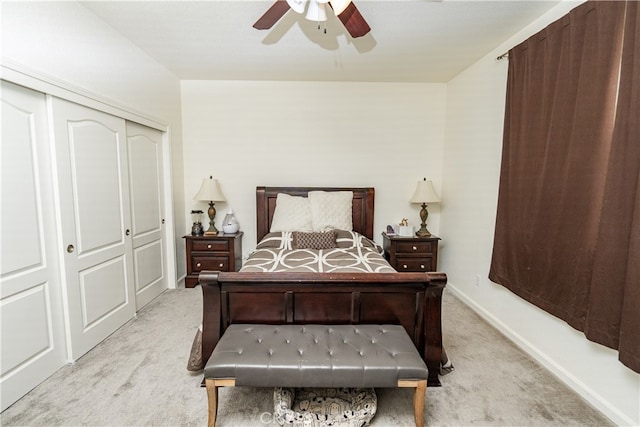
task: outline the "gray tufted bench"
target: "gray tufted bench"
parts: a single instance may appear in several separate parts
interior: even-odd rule
[[[288,325],[234,324],[228,327],[216,346],[205,367],[204,373],[208,397],[208,412],[209,426],[215,426],[218,402],[218,386],[286,387],[304,388],[308,387],[325,388],[354,387],[362,388],[387,387],[414,387],[414,414],[416,426],[422,427],[424,422],[423,414],[428,372],[425,364],[404,328],[399,325]]]

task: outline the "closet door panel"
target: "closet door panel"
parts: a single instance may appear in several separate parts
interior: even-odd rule
[[[79,259],[90,257],[93,253],[124,245],[124,212],[122,211],[126,206],[121,189],[124,183],[121,174],[123,160],[119,151],[119,130],[115,128],[107,128],[106,124],[88,120],[68,122],[69,144],[72,179],[72,188],[74,195],[74,215],[77,224],[78,254]]]
[[[63,314],[54,210],[50,146],[48,136],[47,116],[45,95],[2,81],[1,86],[1,146],[0,191],[2,210],[0,221],[2,235],[0,258],[0,319],[2,343],[0,347],[0,360],[1,410],[5,409],[62,366],[67,361],[66,354]]]
[[[136,294],[136,308],[140,308],[164,291],[168,287],[165,260],[165,249],[164,210],[162,178],[163,174],[162,143],[162,132],[135,123],[127,122],[127,148],[129,164],[131,208],[133,228],[132,241],[134,257],[134,274]]]
[[[69,321],[69,329],[72,359],[77,359],[129,320],[135,315],[135,297],[133,279],[128,166],[127,161],[125,120],[60,99],[52,98],[52,118],[55,138],[56,156],[60,201],[60,208]]]
[[[127,290],[125,285],[127,281],[125,276],[126,268],[124,256],[120,256],[101,263],[96,266],[79,271],[79,283],[81,296],[83,320],[83,328],[86,330],[94,324],[115,311],[124,307],[127,303]]]

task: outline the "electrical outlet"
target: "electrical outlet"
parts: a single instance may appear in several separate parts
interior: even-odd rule
[[[478,286],[478,288],[481,284],[481,276],[480,274],[476,274],[476,286]]]

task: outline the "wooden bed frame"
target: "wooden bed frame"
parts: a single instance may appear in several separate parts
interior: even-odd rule
[[[206,362],[221,336],[229,325],[235,323],[281,324],[400,324],[405,328],[428,366],[429,371],[428,386],[440,386],[439,375],[442,358],[441,308],[442,293],[448,279],[444,273],[308,273],[226,272],[202,271],[198,277],[203,292],[202,359]],[[373,240],[374,188],[258,187],[256,192],[257,202],[257,241],[261,240],[269,231],[278,192],[303,197],[311,190],[337,191],[353,191],[353,229]]]

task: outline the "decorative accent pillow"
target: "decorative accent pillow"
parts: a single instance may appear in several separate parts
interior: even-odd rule
[[[309,233],[301,232],[292,232],[292,249],[331,249],[336,247],[336,233],[332,230],[324,232],[313,232]]]
[[[308,198],[288,195],[283,193],[279,193],[276,198],[276,205],[270,229],[271,232],[294,231],[313,231],[312,224],[311,206]]]
[[[334,229],[350,231],[353,229],[352,210],[353,191],[338,191],[334,192],[318,191],[309,191],[308,198],[310,202],[313,231],[322,231]]]

